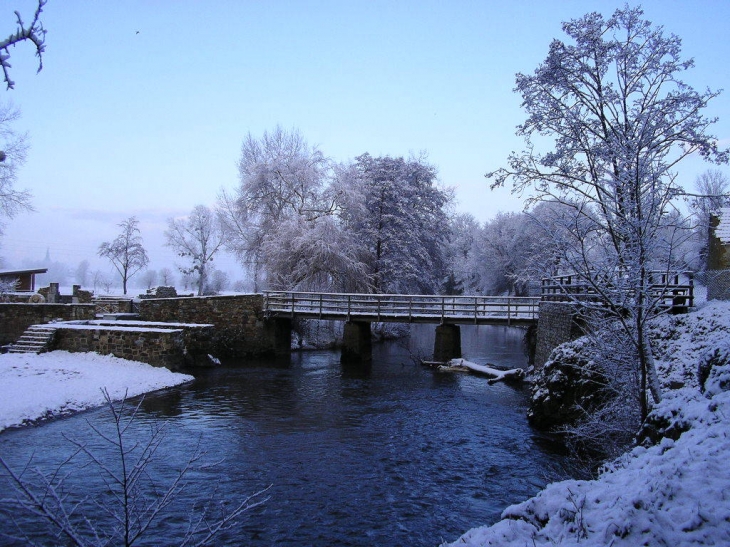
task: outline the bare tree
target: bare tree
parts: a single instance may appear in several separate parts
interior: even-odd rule
[[[168,228],[165,232],[166,245],[174,249],[179,256],[190,261],[190,266],[177,266],[183,274],[197,273],[198,295],[203,295],[206,286],[208,263],[212,261],[215,255],[221,248],[226,240],[217,217],[209,208],[202,205],[197,205],[186,219],[176,219],[172,218],[168,220]]]
[[[169,286],[174,285],[173,273],[171,269],[164,266],[159,272],[159,278],[161,283],[165,286]]]
[[[119,236],[112,242],[105,242],[100,245],[98,252],[99,256],[110,260],[122,279],[123,293],[127,295],[127,283],[129,279],[148,265],[149,261],[147,253],[142,244],[142,240],[138,226],[140,222],[133,216],[117,225],[123,229]]]
[[[225,290],[227,290],[230,284],[230,280],[228,274],[220,270],[214,268],[212,272],[209,275],[209,280],[207,285],[208,289],[211,293],[218,294]]]
[[[75,452],[54,471],[45,472],[33,466],[31,461],[20,471],[13,470],[0,456],[0,466],[6,473],[15,495],[11,497],[4,491],[2,500],[7,507],[14,506],[9,520],[16,524],[16,532],[3,528],[0,535],[36,545],[43,536],[42,530],[25,528],[16,519],[18,509],[34,515],[55,530],[54,546],[61,537],[64,544],[80,547],[103,545],[121,545],[128,547],[141,543],[148,544],[147,537],[186,485],[187,477],[200,465],[205,454],[198,445],[167,485],[159,484],[153,477],[152,469],[158,449],[165,439],[167,423],[154,423],[146,440],[135,439],[132,427],[143,400],[131,408],[124,399],[116,404],[104,390],[106,404],[112,416],[111,428],[105,428],[87,422],[100,443],[86,443],[69,439]],[[261,491],[229,506],[211,498],[189,509],[188,522],[183,521],[180,538],[165,536],[165,544],[177,544],[181,546],[209,545],[219,533],[231,528],[245,512],[267,501]],[[78,469],[71,466],[79,459],[86,459],[81,465],[95,469],[103,487],[93,497],[86,491],[80,492],[73,488],[70,479]]]
[[[113,283],[111,279],[108,275],[103,272],[99,270],[94,270],[91,274],[93,289],[96,292],[100,287],[107,295],[111,290]]]
[[[11,125],[20,118],[20,111],[10,105],[0,105],[0,155],[0,218],[12,218],[21,211],[32,210],[30,192],[15,189],[19,169],[25,163],[28,146],[26,135],[17,133]],[[2,233],[2,225],[0,221],[0,233]]]
[[[562,25],[572,42],[552,41],[547,59],[530,75],[518,74],[516,91],[522,95],[528,118],[517,130],[526,140],[526,151],[510,155],[509,168],[486,174],[497,188],[512,177],[514,192],[533,189],[532,201],[554,201],[574,210],[572,218],[566,216],[566,229],[561,231],[562,268],[569,269],[596,294],[597,304],[623,327],[627,343],[635,348],[640,394],[642,419],[648,414],[647,387],[656,401],[661,397],[647,332],[647,322],[660,308],[663,294],[657,294],[651,270],[657,267],[669,272],[680,266],[675,253],[684,228],[670,214],[673,200],[680,192],[675,182],[674,167],[692,152],[718,163],[727,162],[728,151],[717,150],[717,140],[706,132],[715,120],[703,117],[702,111],[718,93],[708,90],[700,94],[681,81],[681,74],[693,66],[693,61],[680,59],[681,39],[642,19],[642,10],[626,7],[607,19],[595,12]],[[547,138],[554,137],[553,148],[540,153],[538,144],[547,146]]]
[[[141,277],[141,281],[143,285],[146,289],[150,289],[154,286],[157,281],[158,273],[154,270],[145,270]]]
[[[17,45],[25,41],[31,42],[35,48],[39,63],[38,72],[42,70],[42,58],[45,48],[45,40],[46,32],[40,20],[40,17],[47,0],[37,0],[39,1],[30,24],[26,25],[22,19],[21,14],[17,11],[14,12],[16,17],[16,31],[3,40],[0,40],[0,60],[7,89],[13,89],[15,84],[10,78],[9,71],[11,67],[10,60],[10,53],[9,48]]]

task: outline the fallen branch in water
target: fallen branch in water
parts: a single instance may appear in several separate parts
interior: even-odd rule
[[[440,367],[440,370],[445,370],[460,371],[465,370],[485,375],[490,377],[488,382],[491,384],[501,381],[513,382],[523,380],[525,374],[523,369],[517,369],[501,370],[485,365],[480,365],[461,358],[450,360],[444,367]]]

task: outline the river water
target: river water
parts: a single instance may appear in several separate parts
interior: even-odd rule
[[[470,528],[496,520],[507,505],[527,499],[554,478],[564,459],[544,446],[525,420],[528,390],[503,384],[488,385],[486,378],[460,373],[437,373],[413,361],[412,355],[425,355],[433,345],[433,326],[414,326],[409,344],[390,342],[374,345],[372,366],[367,370],[340,366],[338,351],[313,351],[293,354],[289,362],[263,362],[195,371],[195,383],[147,396],[128,437],[144,440],[152,424],[168,421],[167,433],[150,469],[155,482],[170,480],[199,442],[206,452],[204,461],[218,464],[190,474],[190,483],[149,536],[148,545],[170,545],[190,514],[189,505],[213,497],[233,502],[268,486],[268,502],[249,511],[239,524],[219,537],[219,545],[284,546],[374,545],[383,546],[435,546],[445,540],[451,541]],[[0,433],[0,454],[17,470],[31,457],[41,469],[50,469],[70,454],[69,436],[103,453],[105,444],[90,430],[89,424],[104,428],[110,425],[109,410],[95,410],[35,427]],[[521,329],[506,327],[462,327],[462,346],[465,357],[480,363],[489,362],[506,367],[525,366]],[[104,490],[93,467],[75,468],[68,484],[97,499]],[[26,530],[42,530],[36,522],[12,510]],[[7,503],[0,515],[0,530],[11,530]]]

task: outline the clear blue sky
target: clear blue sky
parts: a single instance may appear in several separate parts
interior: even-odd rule
[[[18,186],[32,190],[36,213],[24,214],[11,221],[0,244],[0,254],[9,266],[20,266],[24,258],[41,259],[50,248],[51,257],[75,267],[84,258],[101,267],[95,256],[99,243],[115,238],[119,221],[136,214],[154,267],[172,266],[175,257],[161,245],[167,217],[185,215],[197,204],[213,205],[221,188],[233,189],[237,182],[236,164],[242,139],[249,132],[257,136],[279,124],[300,129],[309,142],[337,161],[345,161],[362,153],[400,155],[426,150],[444,185],[455,187],[459,209],[486,221],[499,211],[521,210],[521,202],[506,191],[490,192],[483,173],[504,165],[508,153],[523,146],[513,133],[524,117],[519,98],[512,92],[515,72],[531,72],[545,58],[551,38],[562,37],[560,22],[596,10],[608,15],[621,3],[569,0],[445,1],[109,1],[49,0],[43,19],[48,32],[44,68],[38,75],[30,47],[21,46],[11,51],[16,90],[0,92],[23,111],[17,128],[29,132],[31,149]],[[647,18],[683,38],[684,57],[694,57],[697,66],[685,79],[698,89],[730,87],[730,0],[661,1],[642,2]],[[730,140],[730,88],[707,111],[721,118],[713,132],[727,145]],[[13,8],[30,17],[33,1],[7,0],[0,9],[0,34],[7,35],[14,27]],[[690,161],[680,170],[680,178],[690,187],[697,174],[712,166]],[[234,267],[224,259],[218,267]]]

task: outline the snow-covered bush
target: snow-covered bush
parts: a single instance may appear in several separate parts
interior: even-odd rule
[[[641,422],[640,403],[636,395],[638,379],[630,365],[635,358],[631,344],[627,343],[621,329],[607,323],[597,335],[585,336],[555,348],[548,361],[534,376],[531,401],[528,417],[533,426],[561,434],[572,451],[600,459],[614,457],[624,452],[633,441]]]

